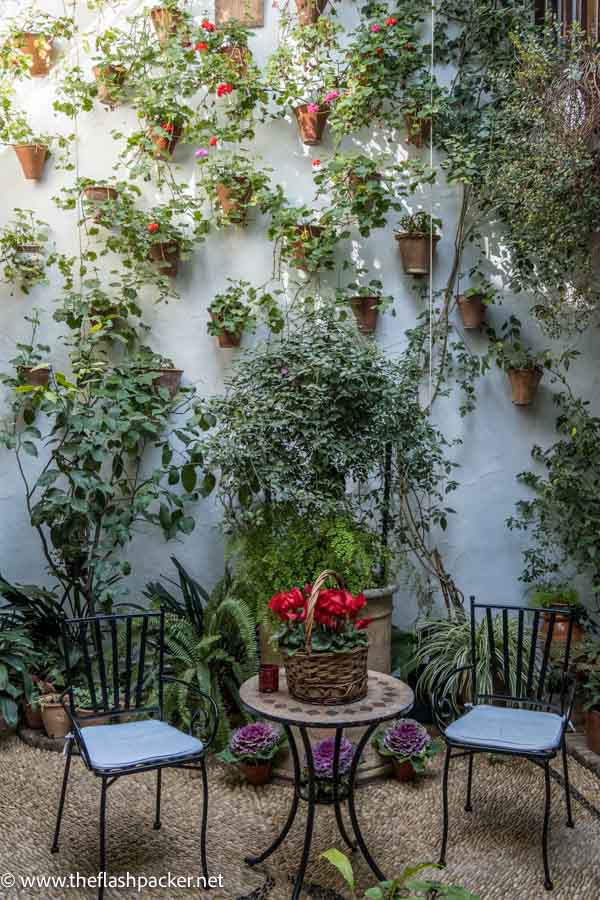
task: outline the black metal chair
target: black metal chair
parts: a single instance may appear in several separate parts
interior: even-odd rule
[[[100,801],[100,873],[106,873],[106,801],[108,788],[120,777],[156,770],[157,774],[154,829],[160,829],[162,769],[169,768],[199,770],[202,776],[203,796],[200,849],[203,874],[208,879],[206,848],[208,802],[208,787],[205,756],[214,738],[218,724],[218,711],[213,699],[199,690],[165,673],[164,630],[164,611],[70,619],[66,621],[63,636],[69,685],[61,698],[71,722],[72,732],[67,738],[65,767],[52,850],[57,851],[74,741],[87,768],[101,780]],[[164,684],[179,684],[195,698],[188,735],[163,720]],[[84,718],[77,711],[71,664],[74,656],[78,656],[84,672],[84,682],[92,699],[89,717],[106,719],[106,724],[82,725]],[[158,700],[155,704],[145,705],[150,690]],[[201,738],[193,736],[195,725],[201,729]],[[98,897],[103,898],[104,886],[101,880]]]
[[[548,836],[551,800],[550,762],[561,751],[562,755],[568,827],[573,827],[566,745],[566,732],[571,714],[575,689],[575,678],[568,670],[574,615],[562,609],[543,610],[545,626],[540,628],[542,611],[538,608],[481,604],[470,597],[471,662],[450,672],[433,694],[433,708],[436,721],[446,745],[442,784],[443,804],[443,831],[440,864],[445,866],[448,835],[448,778],[451,759],[468,756],[467,792],[465,810],[472,812],[471,797],[474,755],[481,752],[523,757],[541,766],[545,775],[545,804],[542,845],[546,890],[552,889],[548,857]],[[476,639],[478,610],[482,610],[492,662],[492,692],[482,693],[478,690]],[[459,716],[447,695],[450,687],[460,674],[470,671],[472,703],[466,704],[466,712]],[[557,652],[552,652],[555,623],[558,615],[569,617],[566,640],[554,642]],[[496,625],[494,611],[500,618]]]

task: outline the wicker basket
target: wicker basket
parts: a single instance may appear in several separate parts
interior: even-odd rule
[[[368,645],[360,646],[346,652],[312,652],[312,636],[315,608],[319,593],[328,577],[334,577],[340,586],[344,587],[342,580],[334,571],[324,571],[317,577],[307,604],[307,613],[305,623],[305,650],[283,656],[288,689],[291,696],[303,702],[327,705],[350,703],[363,699],[367,695],[368,680],[367,667]]]

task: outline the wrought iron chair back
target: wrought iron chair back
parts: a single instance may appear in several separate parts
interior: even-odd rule
[[[490,703],[501,701],[509,704],[556,711],[562,715],[568,712],[568,671],[575,613],[567,609],[527,607],[478,603],[471,596],[470,603],[471,621],[472,698],[474,703]],[[478,681],[477,634],[479,621],[483,623],[489,647],[491,666],[492,691],[481,691]],[[555,640],[557,617],[568,620],[565,640]],[[558,687],[559,703],[553,701],[557,690],[555,675],[560,675]]]
[[[83,671],[82,679],[90,694],[92,711],[99,716],[124,716],[132,712],[163,716],[164,652],[164,610],[159,612],[140,612],[124,614],[99,615],[85,618],[73,618],[66,620],[63,638],[68,684],[70,711],[73,718],[77,718],[75,697],[73,689],[74,674],[71,663],[72,654],[68,652],[69,643],[76,647]],[[157,687],[158,704],[145,705],[148,683],[152,678]]]

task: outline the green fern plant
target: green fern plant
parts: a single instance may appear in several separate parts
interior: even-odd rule
[[[239,686],[257,671],[256,621],[252,612],[245,602],[231,595],[231,582],[227,574],[210,596],[173,556],[179,580],[164,579],[179,590],[179,596],[174,595],[160,582],[149,582],[144,593],[155,607],[163,607],[165,611],[165,647],[168,661],[175,671],[175,675],[187,684],[196,686],[214,699],[219,710],[219,725],[215,741],[215,750],[223,749],[227,744],[231,733],[230,716],[247,719],[240,705]],[[188,726],[190,718],[187,689],[182,685],[168,685],[165,694],[165,710],[168,716]]]

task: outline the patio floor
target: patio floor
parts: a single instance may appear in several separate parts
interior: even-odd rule
[[[518,761],[493,763],[481,756],[476,760],[472,815],[462,811],[465,776],[463,760],[456,761],[451,786],[449,866],[439,879],[461,884],[486,900],[537,900],[548,895],[560,900],[596,900],[600,895],[600,870],[597,851],[600,838],[600,778],[571,758],[575,830],[565,828],[564,796],[557,766],[553,787],[553,811],[550,847],[555,890],[551,896],[543,890],[540,839],[543,797],[543,775],[535,766]],[[99,782],[74,758],[59,855],[53,857],[49,852],[63,762],[62,755],[33,749],[12,736],[0,741],[0,871],[21,875],[58,875],[79,871],[83,876],[97,873]],[[205,894],[216,900],[290,900],[292,875],[299,861],[303,834],[298,819],[286,844],[262,867],[250,871],[243,863],[244,854],[262,849],[274,837],[291,801],[291,787],[278,783],[255,789],[241,782],[236,773],[213,761],[209,768],[211,795],[209,826],[209,861],[212,873],[223,875],[224,888]],[[108,801],[109,869],[113,875],[129,872],[150,876],[195,874],[199,857],[200,783],[194,774],[182,771],[164,773],[162,831],[152,831],[154,779],[150,774],[124,779],[110,788]],[[398,873],[405,865],[437,858],[440,829],[440,758],[429,776],[415,786],[385,779],[358,788],[357,803],[363,830],[376,859],[387,874]],[[322,900],[337,900],[345,895],[337,873],[317,854],[334,845],[343,850],[328,808],[319,810],[305,888],[306,896]],[[94,891],[60,891],[47,888],[39,895],[45,898],[94,897]],[[355,863],[360,889],[374,883],[363,861]],[[160,900],[186,895],[187,891],[156,891],[144,894]],[[2,900],[37,896],[17,889],[2,893]],[[105,897],[130,897],[133,893],[108,890]]]

